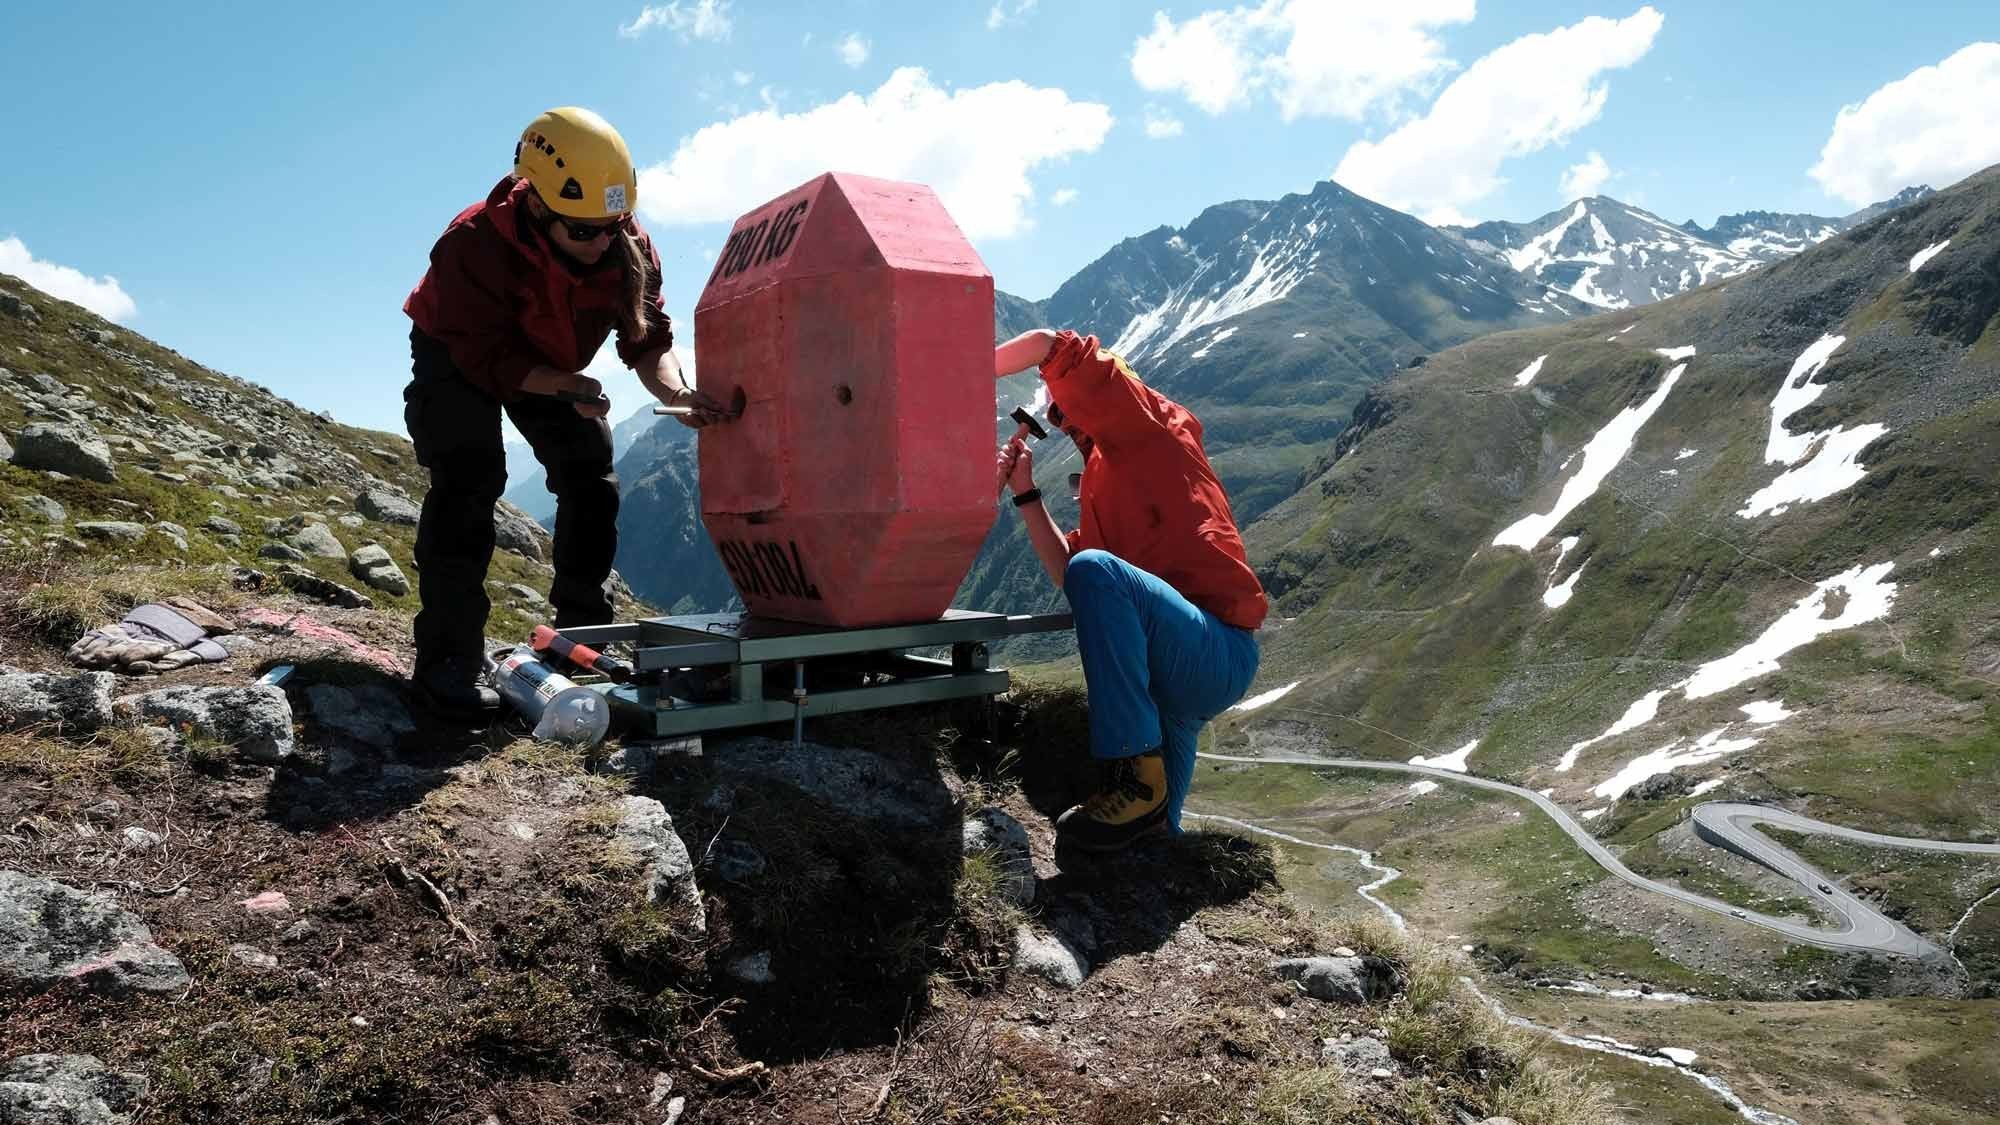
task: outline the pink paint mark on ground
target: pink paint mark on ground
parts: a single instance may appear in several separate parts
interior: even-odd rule
[[[289,912],[291,907],[287,898],[282,892],[267,891],[242,901],[240,904],[253,914],[275,914]]]

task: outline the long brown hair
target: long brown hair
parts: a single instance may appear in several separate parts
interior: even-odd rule
[[[647,295],[652,272],[650,256],[635,229],[628,226],[617,234],[615,250],[619,256],[624,282],[624,299],[618,310],[619,320],[628,338],[635,340],[643,338],[650,330],[652,307]]]

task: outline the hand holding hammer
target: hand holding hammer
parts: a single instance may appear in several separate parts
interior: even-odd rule
[[[1026,452],[1025,439],[1031,434],[1037,441],[1047,439],[1047,430],[1024,408],[1016,407],[1010,416],[1019,424],[1013,437],[1003,449],[998,469],[996,485],[996,500],[1006,487],[1008,479],[1014,471],[1020,455]]]

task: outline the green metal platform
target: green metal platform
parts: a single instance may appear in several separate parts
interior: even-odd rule
[[[732,614],[686,615],[563,630],[563,635],[578,644],[627,654],[637,673],[634,683],[602,687],[621,723],[643,726],[649,716],[654,736],[669,737],[790,721],[798,740],[806,718],[931,702],[992,697],[1009,690],[1007,670],[989,667],[989,644],[1011,637],[1072,628],[1069,614],[1011,615],[953,610],[934,621],[904,625],[846,629]],[[922,652],[948,652],[948,659]]]

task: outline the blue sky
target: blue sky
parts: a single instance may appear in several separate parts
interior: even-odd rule
[[[14,163],[0,183],[0,269],[89,304],[189,356],[354,423],[397,431],[409,357],[401,303],[445,222],[502,175],[521,126],[548,105],[586,104],[620,127],[642,168],[641,215],[665,257],[668,312],[691,326],[693,305],[732,217],[824,169],[918,179],[938,189],[1004,289],[1038,299],[1123,237],[1188,220],[1212,202],[1302,191],[1337,170],[1346,186],[1428,218],[1534,218],[1585,188],[1634,202],[1677,222],[1752,208],[1842,214],[1920,177],[1941,184],[2000,158],[2000,45],[2000,14],[1988,0],[1901,3],[1893,20],[1863,2],[1598,3],[1401,0],[1396,5],[1267,0],[1259,4],[889,0],[813,4],[728,0],[538,4],[493,0],[479,4],[9,4],[0,17],[16,97]],[[612,385],[619,416],[643,404],[635,382]]]

